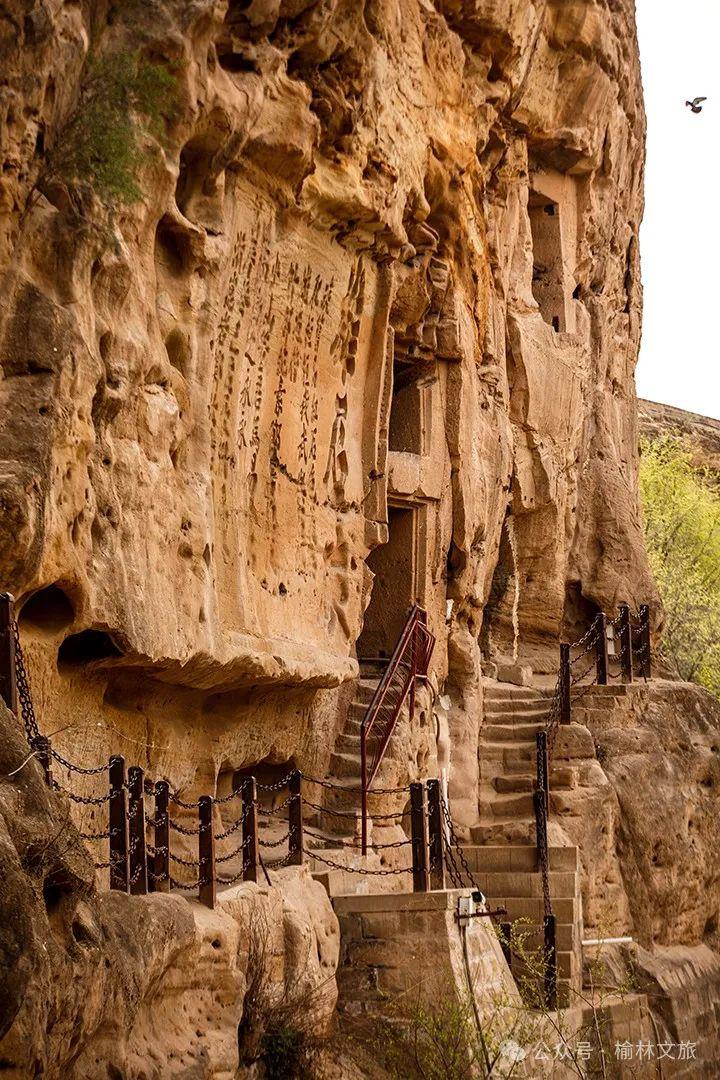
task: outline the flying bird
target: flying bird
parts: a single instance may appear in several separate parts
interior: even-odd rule
[[[702,103],[706,101],[708,97],[696,97],[691,101],[686,101],[685,105],[690,108],[693,113],[700,113],[702,110]]]

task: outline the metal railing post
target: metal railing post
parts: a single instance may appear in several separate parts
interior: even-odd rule
[[[571,677],[570,654],[570,645],[563,642],[560,646],[560,724],[569,724],[571,721]]]
[[[169,848],[170,842],[169,811],[169,785],[167,781],[157,781],[155,786],[154,829],[154,842],[155,852],[153,860],[153,886],[155,892],[170,892]]]
[[[142,768],[133,765],[128,771],[128,790],[129,794],[128,807],[129,835],[129,890],[132,895],[145,895],[148,891],[146,840],[145,833],[146,824],[144,800],[144,772]]]
[[[445,890],[445,826],[442,808],[442,795],[439,779],[429,779],[427,784],[428,829],[429,837],[429,858],[430,890]]]
[[[288,785],[291,799],[288,809],[289,841],[289,856],[288,865],[302,865],[304,857],[303,812],[302,789],[302,773],[298,770],[291,775]]]
[[[619,605],[620,631],[621,659],[622,678],[625,683],[633,683],[633,653],[632,628],[630,612],[630,607],[626,604]]]
[[[243,820],[243,881],[257,881],[257,872],[259,861],[258,829],[257,814],[257,786],[255,778],[245,779],[242,790]]]
[[[110,791],[109,808],[110,890],[129,892],[128,852],[128,821],[125,758],[120,755],[113,755],[109,762],[109,779]]]
[[[206,906],[213,909],[216,902],[215,843],[213,823],[213,800],[211,796],[200,796],[198,803],[198,821],[199,901]]]
[[[14,597],[9,593],[0,593],[0,697],[10,711],[17,715],[18,710],[14,624]]]
[[[641,628],[642,670],[642,674],[645,679],[651,679],[651,641],[650,618],[650,607],[645,604],[640,606],[639,613]]]
[[[413,892],[427,892],[429,888],[428,859],[428,837],[427,826],[426,793],[425,784],[418,782],[410,783],[411,823],[411,835],[413,878]]]
[[[361,726],[361,842],[361,852],[363,856],[367,855],[368,833],[368,789],[367,766],[367,736],[364,719]]]
[[[596,623],[597,627],[596,646],[596,680],[598,685],[607,685],[608,681],[608,653],[607,630],[607,618],[605,613],[601,613],[597,616]]]
[[[557,955],[556,932],[556,918],[554,914],[544,915],[544,980],[545,1000],[547,1008],[554,1011],[557,1006]]]

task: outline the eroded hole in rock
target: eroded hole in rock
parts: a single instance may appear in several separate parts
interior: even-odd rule
[[[165,340],[165,345],[170,363],[186,378],[189,374],[191,363],[191,350],[188,335],[177,326],[168,335]]]
[[[583,595],[580,582],[576,581],[567,582],[563,619],[563,639],[568,640],[578,640],[589,628],[599,612],[597,605]]]
[[[156,241],[155,248],[156,258],[171,275],[178,277],[192,269],[192,256],[190,240],[182,228],[166,215],[160,220],[156,232]]]
[[[75,611],[72,603],[62,588],[54,584],[42,589],[32,595],[23,605],[19,618],[19,623],[22,628],[30,628],[47,633],[56,633],[73,623],[75,616]]]
[[[258,787],[258,807],[260,812],[270,810],[278,803],[287,797],[287,786],[275,787],[298,767],[293,757],[280,762],[265,758],[254,764],[238,769],[222,769],[218,777],[217,789],[219,796],[242,786],[245,781],[252,777],[256,779]]]
[[[123,656],[122,653],[109,634],[105,631],[90,628],[70,636],[63,641],[58,652],[58,666],[59,670],[80,667],[101,660]]]

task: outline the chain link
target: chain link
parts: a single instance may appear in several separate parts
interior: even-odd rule
[[[333,868],[352,873],[369,876],[393,876],[406,873],[412,874],[413,868],[411,867],[376,870],[347,866],[321,856],[315,848],[312,852],[311,857]]]

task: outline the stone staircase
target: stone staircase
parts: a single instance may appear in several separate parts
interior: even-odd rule
[[[540,966],[544,946],[542,881],[537,864],[537,853],[534,845],[509,844],[505,845],[465,845],[463,851],[475,883],[485,894],[490,909],[505,907],[508,915],[499,916],[497,922],[513,922],[516,937],[522,939],[522,953],[533,961],[529,972],[521,958],[515,957],[510,965],[517,980],[532,979]],[[566,1005],[580,991],[582,983],[582,906],[578,848],[552,846],[549,851],[550,861],[549,881],[553,912],[556,918],[556,938],[559,1004]]]

